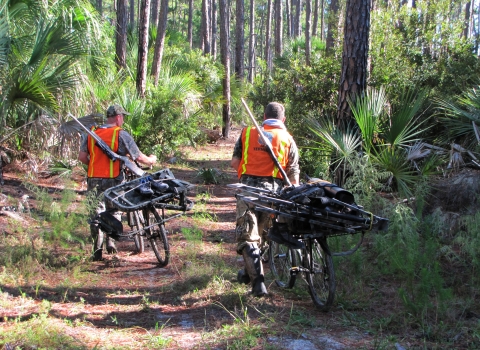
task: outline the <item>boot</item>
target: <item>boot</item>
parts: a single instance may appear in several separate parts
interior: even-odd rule
[[[267,294],[267,290],[264,281],[264,276],[262,263],[260,257],[260,250],[255,243],[250,243],[242,250],[242,254],[245,262],[245,269],[248,273],[252,286],[252,294],[257,297],[263,296]]]
[[[243,270],[239,270],[237,276],[237,281],[242,284],[249,284],[250,282],[250,278],[248,274],[245,270],[246,269],[241,269]]]
[[[141,180],[141,184],[137,189],[137,191],[142,195],[146,196],[150,196],[154,194],[154,191],[151,189],[150,182],[148,182],[144,179]]]
[[[123,226],[121,222],[121,214],[116,213],[112,214],[111,212],[106,211],[97,215],[96,219],[98,222],[99,228],[109,236],[115,240],[121,239],[120,238],[123,233]]]
[[[151,177],[150,176],[146,178],[150,183],[151,189],[158,193],[162,193],[166,191],[169,187],[169,185],[163,182],[155,182],[155,180]]]
[[[107,253],[110,254],[116,254],[117,252],[116,245],[115,247],[114,239],[108,236],[107,235],[107,240],[106,245]]]
[[[90,225],[91,231],[91,235],[93,239],[93,261],[101,261],[102,259],[103,245],[103,232],[101,231],[96,223],[92,222]]]

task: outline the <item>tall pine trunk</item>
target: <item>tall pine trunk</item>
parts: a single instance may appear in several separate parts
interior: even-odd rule
[[[249,54],[248,61],[249,59],[248,74],[248,82],[253,83],[255,75],[255,0],[250,0],[250,10],[249,27],[250,31],[249,42]]]
[[[295,21],[295,37],[298,38],[301,34],[301,14],[302,4],[302,0],[296,0],[296,4]]]
[[[286,14],[287,30],[287,34],[288,38],[291,38],[292,36],[292,28],[291,3],[292,0],[287,0],[285,1],[286,5]]]
[[[202,11],[201,34],[201,41],[202,43],[201,47],[205,55],[209,54],[211,53],[210,38],[211,31],[210,26],[211,22],[210,17],[210,0],[202,0]]]
[[[158,4],[160,0],[151,0],[151,16],[150,21],[151,25],[156,27],[158,24],[158,17],[159,13]]]
[[[272,12],[272,0],[268,0],[267,3],[267,18],[265,36],[265,59],[267,67],[267,76],[269,76],[272,70],[271,63],[272,59],[271,58],[271,34]],[[268,80],[269,79],[264,80],[267,82]]]
[[[154,77],[154,85],[157,86],[158,84],[159,74],[161,67],[163,55],[164,45],[167,25],[168,11],[168,0],[161,0],[160,15],[157,30],[157,35],[155,44],[151,75]]]
[[[318,14],[319,0],[314,0],[313,16],[312,31],[312,37],[318,35]]]
[[[368,51],[370,20],[370,0],[348,0],[346,8],[346,18],[344,26],[344,38],[342,60],[342,67],[339,90],[337,125],[343,127],[352,120],[352,113],[348,103],[348,98],[352,98],[359,95],[365,90],[366,86]]]
[[[282,0],[275,0],[275,53],[277,57],[281,56],[283,51],[283,11]]]
[[[331,53],[333,51],[334,45],[334,38],[337,33],[336,26],[337,28],[338,20],[338,13],[339,7],[338,0],[331,0],[330,5],[330,9],[329,7],[327,22],[328,22],[327,26],[326,49],[327,53]]]
[[[126,55],[127,33],[127,0],[118,0],[117,5],[116,36],[116,56],[115,61],[118,69],[126,68]]]
[[[132,28],[135,22],[135,0],[130,0],[130,4],[129,8],[130,12],[129,17],[129,22]]]
[[[308,66],[310,65],[311,47],[311,11],[311,4],[312,0],[305,0],[306,2],[306,12],[305,33],[305,53],[306,65]]]
[[[244,77],[244,22],[245,18],[244,13],[244,0],[236,0],[236,15],[235,38],[235,72],[238,80],[242,81]]]
[[[193,0],[189,0],[188,20],[188,40],[190,49],[194,48],[193,47]]]
[[[211,54],[214,61],[216,60],[217,50],[217,16],[218,18],[217,11],[217,0],[210,0],[212,1],[211,6],[212,9],[211,14]]]
[[[136,86],[137,92],[140,98],[144,98],[146,90],[147,68],[148,52],[149,26],[150,4],[150,0],[141,0],[140,6],[139,19],[139,35],[138,52],[137,69]]]
[[[229,38],[229,34],[228,17],[229,13],[228,9],[227,0],[219,0],[220,22],[220,47],[221,59],[225,72],[223,80],[223,93],[224,101],[222,109],[222,122],[223,120],[222,133],[223,137],[227,138],[229,134],[231,120],[230,111],[230,69]]]

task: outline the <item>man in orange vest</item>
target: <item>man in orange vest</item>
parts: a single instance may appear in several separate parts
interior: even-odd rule
[[[83,139],[78,159],[83,163],[88,165],[87,182],[87,192],[95,191],[98,195],[107,189],[122,183],[125,179],[125,175],[123,169],[123,164],[118,160],[114,162],[106,156],[96,144],[93,137],[89,136]],[[116,104],[109,107],[106,112],[107,122],[103,125],[92,129],[96,134],[100,136],[113,151],[122,156],[128,155],[134,160],[146,165],[151,166],[156,163],[157,157],[154,155],[147,156],[141,152],[130,134],[121,128],[124,122],[124,116],[129,114],[120,105]],[[102,260],[103,240],[103,232],[95,226],[91,226],[91,232],[94,242],[94,254],[93,258],[95,261]],[[107,237],[106,249],[109,254],[116,253],[116,249],[114,241],[111,237]],[[95,214],[105,211],[106,206],[110,209],[109,203],[100,202]]]
[[[264,283],[263,268],[260,257],[260,247],[266,238],[265,225],[269,217],[267,213],[254,213],[247,203],[241,200],[237,200],[236,227],[237,254],[244,256],[245,270],[240,270],[237,277],[239,282],[247,284],[251,282],[253,295],[260,297],[268,293]],[[231,166],[237,171],[239,182],[246,185],[279,192],[283,186],[282,176],[266,148],[262,143],[258,130],[254,127],[246,127],[242,131],[240,136],[235,145],[231,162]],[[299,158],[298,149],[292,136],[288,133],[284,124],[286,118],[284,105],[276,102],[270,102],[265,109],[262,132],[270,140],[275,156],[293,185],[299,184]]]

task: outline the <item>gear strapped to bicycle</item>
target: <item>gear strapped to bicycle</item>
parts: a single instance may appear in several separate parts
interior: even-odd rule
[[[166,266],[169,262],[170,252],[165,226],[166,222],[182,215],[193,208],[194,203],[187,198],[187,192],[194,186],[186,181],[175,178],[170,169],[165,169],[140,177],[110,188],[104,192],[105,201],[110,202],[114,208],[127,214],[127,222],[132,230],[125,232],[122,223],[108,211],[98,214],[90,225],[97,225],[101,230],[114,239],[125,237],[133,239],[138,253],[142,253],[144,249],[144,238],[148,241],[158,260],[160,267]],[[179,211],[182,213],[166,213],[166,211]]]
[[[307,183],[302,185],[285,187],[280,194],[276,194],[271,191],[241,184],[234,184],[228,185],[240,191],[235,197],[246,202],[256,211],[271,214],[271,226],[268,230],[268,246],[261,253],[267,257],[262,260],[269,262],[271,271],[278,286],[284,288],[290,288],[294,286],[297,275],[302,275],[307,282],[310,294],[315,306],[324,311],[328,311],[333,303],[336,285],[332,256],[345,256],[354,253],[361,245],[365,232],[370,231],[386,231],[388,227],[388,219],[377,216],[364,210],[362,206],[356,204],[353,194],[328,181],[310,178]],[[327,238],[337,236],[357,234],[361,234],[359,241],[356,246],[345,252],[332,253],[327,242]]]

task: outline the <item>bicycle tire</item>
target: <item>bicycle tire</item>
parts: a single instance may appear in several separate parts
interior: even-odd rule
[[[285,245],[272,241],[270,241],[269,246],[269,255],[270,269],[275,279],[275,283],[281,288],[293,288],[296,280],[296,274],[291,274],[291,268],[297,266],[297,261],[295,252],[291,249]]]
[[[159,263],[160,267],[164,267],[168,265],[169,261],[170,255],[169,245],[167,237],[167,232],[165,228],[164,221],[153,206],[151,208],[147,208],[143,211],[146,224],[146,230],[145,228],[146,237],[149,242],[151,247],[154,252],[157,259]]]
[[[133,225],[132,229],[138,232],[132,236],[135,244],[136,249],[136,253],[139,254],[144,253],[145,247],[145,245],[143,237],[145,235],[144,230],[145,225],[145,221],[141,211],[133,211],[135,212],[131,212]]]
[[[321,245],[316,239],[309,239],[305,241],[306,246],[303,250],[303,266],[305,269],[305,276],[313,303],[319,309],[326,312],[330,309],[333,304],[335,293],[336,285],[333,260],[325,240]]]

